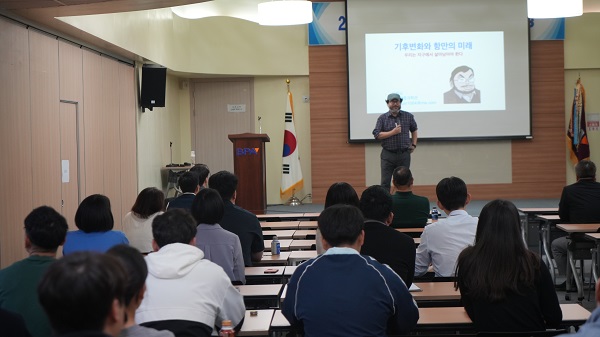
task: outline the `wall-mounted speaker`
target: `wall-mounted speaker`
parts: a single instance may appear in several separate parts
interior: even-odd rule
[[[154,107],[165,107],[166,79],[166,68],[152,65],[144,65],[142,68],[142,76],[141,95],[140,104],[142,108],[146,108],[152,111]]]

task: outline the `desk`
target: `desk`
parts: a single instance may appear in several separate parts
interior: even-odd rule
[[[279,240],[280,244],[280,250],[283,251],[288,251],[290,250],[290,246],[294,240],[290,239],[281,239],[283,240]],[[265,252],[269,251],[270,253],[271,249],[271,246],[272,240],[264,240],[264,250]]]
[[[269,253],[263,253],[263,257],[261,261],[259,262],[254,262],[254,264],[259,266],[262,265],[287,265],[289,256],[290,256],[290,252],[282,252],[278,255],[273,255]]]
[[[307,251],[291,251],[289,256],[288,258],[288,262],[292,265],[297,265],[301,262],[317,257],[317,254],[316,250],[309,250]]]
[[[274,309],[263,309],[259,310],[246,310],[245,315],[244,322],[240,330],[237,334],[237,336],[268,336],[274,312]],[[256,311],[258,316],[251,316],[250,311]]]
[[[421,241],[421,240],[420,236],[419,238],[413,238],[414,242],[415,242],[415,246],[416,246],[420,245]]]
[[[294,239],[289,246],[289,250],[293,251],[296,250],[305,250],[316,249],[316,243],[315,239],[309,240],[298,240]],[[315,248],[312,247],[315,246]]]
[[[252,307],[258,307],[262,308],[269,307],[279,307],[279,299],[283,284],[258,284],[256,285],[245,285],[235,286],[243,297],[247,308]]]
[[[433,328],[452,327],[453,329],[466,328],[466,329],[473,328],[471,320],[463,307],[433,307],[429,308],[419,308],[419,313],[420,317],[416,328],[420,330]],[[577,326],[583,324],[589,317],[592,314],[579,304],[560,304],[563,315],[562,326]]]
[[[555,283],[556,271],[554,264],[552,260],[550,252],[551,236],[551,231],[552,225],[560,221],[560,217],[557,215],[538,215],[537,218],[540,219],[539,227],[540,247],[540,256],[545,255],[547,260],[547,266],[549,267],[551,276],[554,284]]]
[[[422,301],[459,301],[461,297],[460,291],[454,289],[454,282],[418,282],[414,284],[419,287],[422,291],[411,292],[411,294],[417,302]]]
[[[297,232],[297,230],[292,229],[288,229],[286,230],[263,230],[263,238],[273,239],[272,238],[273,236],[277,236],[279,240],[280,239],[290,239],[294,238],[295,232]]]
[[[578,301],[582,301],[584,297],[583,290],[583,280],[577,273],[575,264],[575,260],[573,256],[573,251],[568,248],[567,253],[569,267],[567,269],[566,273],[567,285],[567,289],[570,289],[570,272],[574,273],[573,274],[578,292]],[[595,232],[600,228],[600,223],[595,223],[593,224],[557,224],[556,227],[568,233],[569,240],[571,240],[574,233],[578,233]]]
[[[280,266],[278,267],[245,267],[246,284],[267,284],[271,283],[276,284],[281,284],[284,278],[284,266]],[[268,269],[277,269],[277,272],[273,273],[264,273]]]
[[[271,323],[271,331],[283,331],[285,332],[290,330],[291,325],[284,315],[283,315],[281,310],[275,310]]]
[[[315,239],[316,237],[316,229],[301,229],[303,230],[298,230],[293,234],[293,238],[296,239]],[[263,234],[264,236],[264,231]]]
[[[416,228],[394,228],[398,231],[404,233],[422,233],[424,230],[424,228],[418,227]]]
[[[297,267],[298,266],[286,266],[284,271],[283,274],[286,277],[291,277],[294,272],[296,271]]]
[[[262,230],[297,230],[299,225],[300,221],[277,221],[275,222],[260,222]]]
[[[260,222],[261,221],[279,221],[292,220],[296,220],[304,217],[304,213],[272,213],[268,214],[260,214],[256,215]]]
[[[317,221],[300,221],[299,224],[298,229],[312,229],[316,230],[318,226],[318,225]]]
[[[599,262],[598,255],[600,251],[600,233],[586,233],[585,236],[588,240],[589,239],[596,242],[596,248],[592,255],[593,276],[596,283],[597,282],[598,282],[599,267]]]

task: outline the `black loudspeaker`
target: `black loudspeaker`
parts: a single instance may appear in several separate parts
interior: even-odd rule
[[[142,67],[142,76],[141,95],[140,104],[142,108],[146,108],[152,111],[154,107],[165,107],[166,77],[166,68],[157,66],[145,66]]]

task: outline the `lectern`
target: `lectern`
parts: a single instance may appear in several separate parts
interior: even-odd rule
[[[255,214],[264,214],[266,209],[266,173],[265,166],[266,159],[265,150],[265,142],[269,142],[271,138],[266,134],[245,133],[241,134],[232,134],[227,137],[233,142],[234,172],[239,180],[237,190],[236,205],[237,205]]]

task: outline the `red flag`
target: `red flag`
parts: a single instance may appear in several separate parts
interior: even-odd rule
[[[579,78],[574,89],[574,96],[569,124],[569,128],[567,131],[567,139],[570,157],[571,161],[575,164],[584,159],[589,159],[590,155],[589,143],[587,138],[585,112],[585,90]]]

